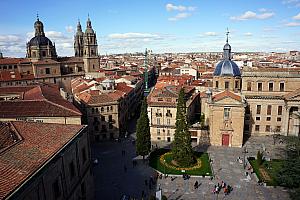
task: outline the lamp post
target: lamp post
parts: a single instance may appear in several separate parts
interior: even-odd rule
[[[244,159],[243,166],[245,170],[246,167],[246,156],[247,150],[245,146],[243,150],[244,155]]]

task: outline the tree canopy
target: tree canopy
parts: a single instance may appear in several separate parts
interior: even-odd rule
[[[147,112],[147,101],[146,97],[145,97],[142,102],[140,116],[137,122],[136,137],[137,135],[136,144],[136,148],[137,154],[143,156],[143,157],[149,153],[151,148],[150,133],[149,120]]]
[[[176,161],[178,165],[183,166],[190,166],[194,163],[194,159],[193,154],[191,143],[191,135],[188,129],[187,119],[186,114],[186,102],[184,96],[185,96],[184,89],[182,88],[179,93],[177,105],[176,122],[176,128],[174,136],[174,140],[172,144],[172,152],[174,160]]]

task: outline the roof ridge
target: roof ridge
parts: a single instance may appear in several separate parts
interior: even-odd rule
[[[52,104],[53,105],[60,107],[66,110],[68,110],[74,113],[76,113],[82,115],[82,113],[80,112],[78,112],[69,108],[65,107],[61,105],[51,101],[47,99],[41,101],[45,101]]]

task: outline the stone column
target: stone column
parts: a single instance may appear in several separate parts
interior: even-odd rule
[[[290,106],[289,108],[287,105],[286,110],[283,120],[282,118],[282,123],[283,127],[282,132],[283,132],[285,136],[288,136],[289,128],[289,116]]]

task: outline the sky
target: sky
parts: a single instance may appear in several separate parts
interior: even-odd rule
[[[233,52],[285,52],[291,50],[300,50],[300,0],[169,0],[56,0],[46,1],[28,0],[24,1],[18,0],[1,0],[0,39],[0,49],[6,57],[26,57],[26,42],[30,40],[34,33],[33,25],[36,20],[37,14],[43,23],[46,36],[56,44],[58,56],[74,56],[73,40],[78,20],[80,20],[84,32],[86,25],[86,21],[89,15],[93,28],[97,34],[100,55],[119,53],[128,53],[143,52],[146,48],[151,49],[153,53],[176,52],[210,52],[221,51],[226,40],[226,31],[229,30],[229,41]]]

